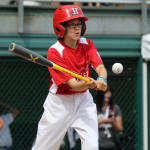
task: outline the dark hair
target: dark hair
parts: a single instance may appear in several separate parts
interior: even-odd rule
[[[105,93],[110,92],[111,92],[111,93],[112,95],[112,90],[111,90],[109,86],[105,92],[101,91],[98,91],[96,96],[96,100],[97,108],[100,112],[101,111],[104,103],[104,97]],[[113,100],[113,96],[111,95],[111,96],[109,101],[110,109],[113,109],[114,105]]]

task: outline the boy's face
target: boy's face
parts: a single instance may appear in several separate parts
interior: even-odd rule
[[[66,31],[64,36],[66,37],[64,38],[68,38],[75,41],[79,39],[81,34],[82,24],[80,20],[79,19],[76,19],[69,21],[66,26]]]

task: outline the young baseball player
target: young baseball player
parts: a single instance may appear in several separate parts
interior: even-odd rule
[[[37,138],[33,147],[32,150],[58,150],[65,135],[68,128],[71,127],[75,129],[79,135],[81,140],[82,146],[82,150],[98,150],[98,126],[96,106],[93,101],[93,99],[88,89],[106,90],[107,86],[106,79],[107,81],[107,73],[103,63],[93,43],[90,39],[83,37],[86,30],[86,26],[85,22],[89,18],[85,17],[80,7],[76,5],[65,5],[58,7],[54,13],[53,20],[53,27],[58,39],[56,43],[50,47],[47,54],[47,58],[51,61],[71,71],[81,75],[85,77],[89,77],[90,73],[89,67],[90,65],[94,68],[98,75],[97,80],[90,78],[90,82],[81,81],[72,76],[60,71],[49,68],[48,67],[51,77],[49,92],[44,104],[44,112],[38,126]]]

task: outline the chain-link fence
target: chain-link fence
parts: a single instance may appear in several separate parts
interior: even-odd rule
[[[28,62],[18,58],[0,58],[0,101],[4,102],[8,107],[0,106],[1,113],[6,113],[11,111],[12,113],[17,112],[13,110],[17,110],[18,114],[13,122],[10,126],[12,136],[13,140],[13,145],[12,150],[30,150],[35,138],[37,129],[37,125],[40,118],[43,110],[42,106],[46,97],[48,92],[49,82],[50,78],[49,77],[49,73],[46,67],[43,67],[39,65]],[[136,93],[137,86],[136,77],[137,64],[135,59],[127,59],[121,60],[112,58],[106,59],[105,57],[104,62],[106,67],[108,71],[108,82],[113,90],[114,99],[116,103],[120,106],[123,116],[123,120],[124,130],[130,138],[124,145],[125,150],[137,150],[136,144],[137,142],[137,122],[136,117],[137,119],[136,108],[137,108]],[[111,71],[111,67],[113,63],[118,61],[123,63],[124,67],[124,72],[120,75],[114,75]],[[61,146],[61,150],[69,150],[70,148],[68,139],[67,135],[66,135]],[[80,150],[80,141],[78,138],[76,145],[76,150]],[[95,100],[96,95],[94,90],[91,91]],[[93,76],[96,78],[94,70],[92,72]]]

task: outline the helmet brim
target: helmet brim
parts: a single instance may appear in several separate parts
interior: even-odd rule
[[[71,17],[73,18],[68,20],[68,19],[63,20],[61,23],[63,23],[76,19],[83,19],[85,21],[83,22],[88,21],[88,17],[83,16],[85,17],[81,17],[77,16],[79,17]]]

